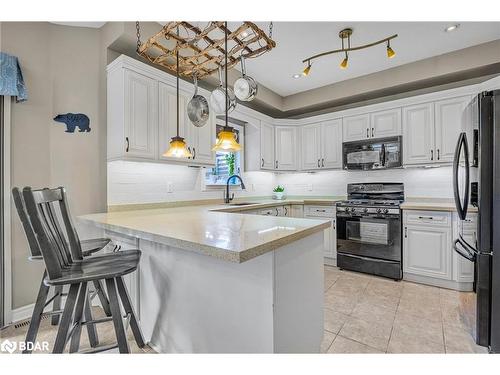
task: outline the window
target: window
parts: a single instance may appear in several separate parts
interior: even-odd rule
[[[215,167],[206,169],[204,181],[206,186],[225,186],[229,175],[236,174],[240,175],[243,171],[243,152],[238,152],[234,153],[217,151],[215,158]],[[231,124],[234,129],[238,143],[244,146],[244,127],[236,124]],[[230,180],[230,185],[240,186],[240,181],[236,179]],[[217,134],[222,130],[223,125],[218,123],[216,126],[216,132]]]

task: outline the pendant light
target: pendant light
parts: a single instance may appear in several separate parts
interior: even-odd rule
[[[216,143],[212,149],[212,151],[232,152],[236,152],[241,150],[241,145],[237,142],[233,127],[228,125],[228,99],[227,95],[228,89],[228,72],[227,68],[228,64],[227,59],[228,50],[227,41],[227,31],[228,33],[227,25],[226,21],[224,25],[225,35],[225,64],[224,68],[225,72],[225,91],[226,95],[225,106],[225,125],[222,130],[218,134]]]
[[[180,115],[179,100],[179,50],[177,47],[176,52],[176,90],[177,100],[176,104],[177,108],[176,127],[177,131],[176,136],[171,138],[170,145],[169,149],[162,155],[165,157],[188,158],[193,156],[187,148],[186,142],[183,138],[179,136],[179,117]],[[177,26],[177,35],[179,35],[179,30]]]

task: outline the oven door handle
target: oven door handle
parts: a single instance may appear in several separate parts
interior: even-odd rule
[[[375,259],[358,255],[348,254],[350,253],[338,252],[343,256],[360,259],[363,260],[373,261]],[[388,260],[377,258],[376,260],[377,262],[386,263],[399,263],[396,261],[392,260]]]

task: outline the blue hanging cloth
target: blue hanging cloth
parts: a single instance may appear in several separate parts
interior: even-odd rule
[[[17,57],[8,54],[0,51],[0,95],[11,96],[15,96],[17,102],[22,102],[27,100],[27,92],[19,62]]]

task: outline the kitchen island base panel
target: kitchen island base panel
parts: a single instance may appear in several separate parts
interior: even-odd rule
[[[233,263],[153,242],[140,239],[140,247],[143,252],[139,279],[141,327],[146,340],[158,351],[164,353],[319,353],[323,334],[323,232],[318,232],[243,263]]]

